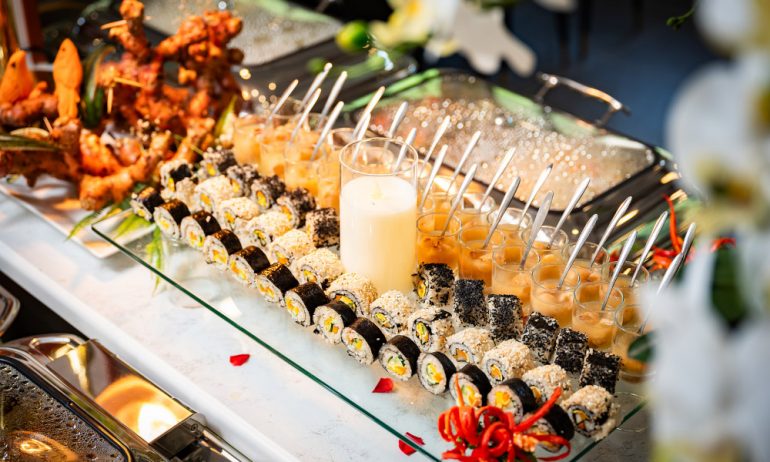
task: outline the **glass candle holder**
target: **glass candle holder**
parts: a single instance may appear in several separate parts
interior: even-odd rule
[[[625,303],[631,305],[637,305],[637,292],[641,286],[649,281],[650,277],[648,270],[642,267],[633,284],[631,284],[631,279],[636,268],[636,264],[631,262],[625,262],[622,267],[620,274],[615,284],[616,288],[620,289],[623,294]],[[617,267],[617,262],[607,262],[604,266],[602,272],[603,281],[609,281]]]
[[[261,115],[253,114],[240,117],[235,121],[233,128],[233,153],[236,160],[239,164],[253,164],[258,165],[260,161],[260,148],[261,136],[264,128],[265,116]]]
[[[456,214],[460,219],[464,226],[479,225],[487,225],[486,216],[492,211],[496,209],[496,202],[490,195],[482,204],[483,193],[474,192],[470,193],[466,192],[462,198],[462,202],[457,210]]]
[[[612,352],[621,358],[621,378],[631,382],[638,382],[644,380],[650,373],[647,364],[636,359],[630,358],[628,353],[630,345],[643,334],[651,330],[649,323],[645,326],[644,332],[640,331],[641,325],[643,323],[644,313],[639,305],[630,305],[626,304],[615,312],[614,320],[615,322],[615,331],[612,344]]]
[[[510,207],[504,211],[504,214],[497,228],[505,235],[507,244],[526,244],[520,239],[521,229],[527,229],[531,226],[532,220],[532,216],[528,213],[523,216],[523,209],[514,207]],[[488,213],[486,218],[487,224],[492,225],[497,218],[498,210],[493,210]]]
[[[557,287],[559,280],[564,269],[564,265],[558,264],[543,264],[541,256],[541,263],[534,267],[531,273],[531,310],[555,318],[561,327],[567,327],[571,324],[574,301],[574,291],[580,282],[579,274],[574,269],[570,269],[561,288]]]
[[[504,243],[505,239],[503,234],[497,230],[494,231],[488,245],[483,249],[484,242],[489,232],[490,227],[487,225],[475,225],[473,226],[463,226],[459,234],[460,249],[459,274],[461,278],[484,280],[486,290],[491,290],[493,266],[492,257],[493,251]]]
[[[576,259],[572,267],[579,272],[581,281],[586,282],[592,282],[601,280],[604,267],[609,258],[608,254],[603,246],[593,265],[590,265],[590,261],[598,246],[598,244],[590,242],[586,242],[579,251]],[[570,258],[575,248],[575,243],[571,243],[563,247],[562,257],[565,262]]]
[[[404,143],[395,139],[374,138],[350,143],[340,151],[341,177],[340,212],[341,242],[340,250],[342,263],[347,271],[359,273],[373,282],[380,294],[392,289],[407,292],[412,289],[412,276],[415,266],[416,234],[415,225],[417,218],[415,171],[417,152],[412,146],[406,146],[406,156],[412,162],[402,163],[397,171],[390,171]]]
[[[572,318],[572,328],[585,334],[588,338],[589,347],[601,350],[609,350],[613,339],[615,322],[615,312],[623,306],[623,293],[617,288],[613,288],[608,299],[606,306],[602,307],[609,288],[607,283],[602,281],[581,283],[575,290],[575,306]]]
[[[569,239],[566,233],[562,230],[557,231],[555,227],[551,226],[542,226],[538,232],[533,247],[538,253],[543,264],[556,264],[564,262],[563,256],[563,248],[569,244]],[[530,228],[525,228],[520,231],[520,238],[524,243],[528,243],[531,236]]]
[[[448,214],[444,213],[426,213],[419,217],[417,223],[417,264],[430,263],[445,263],[456,271],[458,267],[459,253],[459,245],[458,236],[461,226],[460,220],[455,216],[450,219],[446,233],[442,236],[442,231],[447,224]]]
[[[520,263],[526,246],[520,244],[510,245],[506,239],[506,244],[496,249],[493,253],[492,293],[516,295],[521,301],[524,316],[528,316],[530,312],[531,271],[540,262],[539,257],[534,250],[530,251],[522,269]]]

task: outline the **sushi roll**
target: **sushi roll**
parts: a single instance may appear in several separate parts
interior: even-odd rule
[[[228,262],[230,256],[243,248],[237,236],[231,230],[220,230],[206,237],[204,241],[203,249],[206,262],[212,264],[217,268],[223,271],[228,270]]]
[[[487,306],[490,332],[493,338],[497,342],[501,342],[505,340],[517,338],[521,336],[523,330],[522,311],[522,305],[520,299],[514,295],[500,295],[494,294],[487,297]]]
[[[154,187],[148,186],[143,189],[138,193],[132,194],[130,205],[134,213],[138,216],[150,222],[155,221],[153,216],[155,208],[163,204],[164,201],[159,192]]]
[[[529,317],[521,338],[522,343],[528,346],[532,352],[535,359],[544,364],[548,363],[554,350],[555,340],[559,327],[558,322],[553,318],[541,314],[537,312],[533,312]]]
[[[305,232],[296,229],[292,229],[279,237],[275,238],[271,245],[271,252],[275,261],[291,267],[296,260],[303,256],[308,254],[314,250],[314,247],[309,236]]]
[[[269,177],[264,177],[254,180],[251,185],[251,195],[253,199],[257,204],[262,212],[266,212],[268,210],[274,205],[276,200],[285,192],[285,183],[276,175]]]
[[[229,264],[230,270],[242,284],[252,287],[256,285],[256,278],[259,273],[271,265],[269,260],[262,250],[254,246],[249,246],[232,254],[229,259]]]
[[[486,326],[488,322],[488,318],[484,295],[484,284],[483,280],[459,279],[455,282],[454,291],[454,313],[462,325],[469,326],[482,327]]]
[[[322,209],[313,210],[307,213],[305,217],[306,223],[306,230],[316,247],[328,247],[340,245],[340,223],[338,213],[332,208],[320,208]]]
[[[522,380],[518,378],[511,378],[493,387],[489,393],[487,399],[488,404],[500,408],[505,411],[513,414],[516,423],[520,423],[525,414],[533,412],[538,408],[534,395],[528,385]]]
[[[291,223],[288,217],[277,211],[269,211],[252,219],[245,225],[246,234],[249,242],[260,248],[265,252],[269,254],[271,245],[274,239],[284,234],[292,229]]]
[[[370,308],[371,304],[378,296],[376,288],[373,283],[364,277],[356,273],[345,273],[333,281],[328,290],[329,298],[343,302],[356,312],[359,316],[366,317],[370,316]]]
[[[409,316],[415,311],[414,303],[404,294],[394,289],[383,294],[371,304],[371,318],[386,334],[395,335],[405,330]]]
[[[490,379],[493,384],[498,384],[512,378],[519,378],[527,371],[535,367],[534,366],[529,348],[525,345],[513,339],[502,342],[485,354],[481,363],[483,369]]]
[[[376,325],[366,318],[358,317],[352,324],[342,329],[342,342],[347,349],[348,354],[362,364],[367,365],[373,363],[385,342],[385,336]]]
[[[285,306],[294,321],[303,326],[310,326],[313,322],[313,316],[318,306],[325,305],[329,301],[323,289],[318,284],[310,282],[302,284],[286,292],[284,299]]]
[[[486,329],[476,328],[471,327],[456,333],[447,338],[447,350],[451,358],[460,366],[466,363],[475,364],[480,364],[485,354],[495,346],[490,334]]]
[[[275,263],[262,271],[256,278],[257,288],[260,293],[269,302],[283,304],[285,293],[299,284],[287,266],[279,263]]]
[[[172,192],[176,192],[176,184],[186,178],[190,178],[194,175],[190,164],[186,160],[178,159],[164,162],[160,168],[160,182],[162,187]]]
[[[199,211],[200,209],[199,205],[196,201],[196,196],[195,189],[198,184],[198,177],[188,177],[176,182],[174,197],[186,204],[191,211]]]
[[[224,175],[229,167],[237,165],[237,162],[232,151],[230,150],[219,147],[217,148],[211,148],[203,153],[203,158],[200,163],[201,167],[201,173],[203,176],[208,178],[220,175]]]
[[[536,421],[528,432],[539,435],[556,435],[570,441],[574,436],[575,430],[570,418],[563,408],[558,405],[554,405],[544,416]],[[538,443],[544,450],[554,453],[561,450],[561,446],[548,442],[542,441]]]
[[[161,231],[167,236],[173,239],[179,239],[181,236],[181,223],[184,218],[191,214],[187,206],[179,200],[172,200],[156,207],[153,213],[154,219]]]
[[[259,209],[254,202],[247,198],[243,197],[236,197],[222,201],[218,210],[218,217],[221,224],[227,229],[234,231],[241,226],[241,224],[247,222],[256,217],[260,214]]]
[[[459,388],[465,405],[476,407],[481,407],[486,403],[486,399],[492,387],[487,377],[481,369],[472,364],[467,364],[451,377],[449,387],[450,392],[455,401],[457,400],[457,387],[456,382],[459,382]]]
[[[608,435],[616,425],[616,418],[619,408],[613,401],[613,395],[601,386],[587,385],[576,392],[562,403],[563,408],[570,418],[576,431],[581,434],[597,441],[602,439]]]
[[[231,185],[235,194],[238,196],[250,196],[252,182],[260,177],[255,167],[247,164],[248,165],[233,165],[227,168],[225,174],[231,181]]]
[[[218,210],[221,204],[226,200],[236,197],[232,189],[229,178],[225,176],[215,176],[199,183],[195,188],[195,201],[200,209],[212,213]]]
[[[588,340],[585,334],[568,328],[564,328],[559,331],[556,339],[553,363],[560,366],[569,373],[579,374],[582,368],[583,362],[588,346]]]
[[[419,310],[413,313],[409,318],[407,323],[409,335],[415,342],[423,352],[434,352],[443,350],[448,337],[454,333],[454,328],[451,313],[436,307]]]
[[[339,344],[342,340],[342,330],[353,323],[356,319],[356,314],[349,306],[344,303],[337,301],[332,301],[324,305],[317,307],[313,316],[313,320],[316,327],[316,332],[320,334],[326,341],[333,344]]]
[[[418,359],[418,377],[423,387],[430,392],[436,395],[443,393],[447,390],[450,384],[449,380],[456,372],[456,367],[453,361],[443,353],[439,352],[422,353]]]
[[[562,393],[559,399],[559,402],[569,397],[571,393],[571,385],[568,377],[566,373],[560,366],[554,365],[545,365],[529,370],[522,375],[522,379],[531,389],[535,397],[536,402],[540,405],[544,404],[550,397],[557,388],[562,388]]]
[[[610,393],[615,393],[615,386],[618,379],[620,368],[620,357],[610,353],[603,352],[589,348],[585,357],[582,370],[578,384],[582,387],[589,385],[597,385],[603,387]]]
[[[420,351],[416,344],[409,338],[403,335],[397,335],[389,340],[380,350],[379,355],[379,362],[386,371],[395,378],[402,381],[406,381],[417,372],[417,362],[420,355]]]
[[[305,224],[305,220],[307,213],[315,209],[316,203],[314,198],[306,188],[299,188],[285,193],[276,200],[276,205],[280,208],[281,212],[285,214],[291,219],[293,227],[303,227]]]
[[[207,236],[211,235],[221,230],[218,222],[214,216],[208,212],[203,211],[199,211],[183,219],[181,226],[182,235],[186,243],[191,247],[197,250],[203,250],[204,243]]]
[[[454,288],[454,273],[448,265],[441,263],[430,263],[426,264],[420,264],[417,271],[413,276],[413,285],[419,301],[422,306],[429,307],[436,306],[443,307],[449,304],[453,298]]]
[[[298,259],[295,265],[295,270],[301,282],[315,282],[321,285],[324,289],[328,289],[329,285],[343,273],[344,269],[338,255],[327,249],[323,248],[314,251]]]

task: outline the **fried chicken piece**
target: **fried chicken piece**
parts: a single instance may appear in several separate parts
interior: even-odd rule
[[[135,137],[128,137],[124,138],[120,138],[116,140],[116,147],[114,154],[122,166],[127,166],[137,162],[142,153],[142,145],[140,139]]]
[[[125,24],[111,28],[109,32],[109,37],[117,41],[123,46],[127,53],[129,53],[137,60],[142,62],[148,59],[152,53],[143,27],[144,15],[144,6],[141,1],[135,0],[124,0],[119,7],[119,11],[122,17],[125,21]]]
[[[58,100],[56,96],[36,90],[39,88],[45,88],[45,83],[41,82],[26,100],[24,99],[16,103],[6,103],[0,104],[0,125],[15,127],[23,127],[32,125],[40,121],[45,117],[51,120],[55,120],[58,116]]]
[[[100,136],[88,130],[82,130],[80,138],[80,145],[81,163],[84,173],[88,175],[101,176],[106,176],[116,172],[123,167],[113,154],[112,149],[103,143]]]
[[[213,142],[213,138],[212,131],[215,124],[215,120],[211,118],[195,118],[188,120],[187,136],[181,142],[178,147],[177,151],[173,156],[171,160],[181,159],[191,163],[196,163],[199,157],[198,151],[207,149]]]

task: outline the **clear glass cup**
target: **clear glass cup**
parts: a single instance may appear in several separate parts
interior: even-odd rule
[[[309,114],[303,126],[299,128],[294,139],[287,143],[285,150],[285,167],[284,180],[288,189],[294,189],[302,187],[308,189],[315,198],[319,196],[319,181],[321,177],[321,168],[322,160],[327,153],[328,149],[321,145],[313,158],[313,151],[320,136],[320,132],[323,128],[324,120],[320,114]]]
[[[651,330],[649,323],[645,325],[644,332],[640,331],[642,323],[644,322],[644,313],[639,305],[630,305],[626,304],[620,309],[615,312],[615,332],[612,345],[612,353],[621,358],[621,378],[627,381],[634,382],[640,382],[650,375],[649,365],[638,360],[629,357],[628,353],[630,345],[645,333]]]
[[[637,305],[637,293],[640,287],[651,279],[648,270],[642,267],[632,286],[631,279],[636,268],[636,264],[631,262],[625,262],[622,267],[621,272],[614,286],[620,289],[623,294],[624,302],[629,305]],[[617,262],[607,262],[602,269],[602,279],[608,282],[617,267]]]
[[[258,165],[260,161],[260,148],[261,136],[264,128],[265,116],[253,114],[240,117],[235,121],[233,128],[233,153],[236,160],[239,164],[253,164]]]
[[[344,127],[331,130],[321,148],[325,151],[324,161],[319,169],[319,175],[318,184],[319,194],[317,198],[317,203],[319,207],[330,207],[335,208],[339,213],[340,209],[339,203],[340,187],[340,152],[347,145],[354,141],[353,133],[354,127]],[[372,138],[377,136],[374,132],[368,131],[365,135],[364,139]]]
[[[572,321],[572,314],[574,303],[574,291],[580,282],[579,273],[573,269],[569,270],[562,286],[557,287],[565,266],[561,264],[547,264],[543,262],[541,256],[541,263],[534,267],[531,273],[531,310],[555,318],[561,327],[568,327]]]
[[[523,315],[527,317],[530,313],[531,271],[540,262],[539,257],[535,251],[531,250],[526,259],[524,267],[519,266],[526,247],[520,244],[509,245],[506,240],[504,245],[494,250],[493,258],[492,293],[517,295],[522,304]]]
[[[527,229],[531,226],[532,220],[531,214],[522,215],[523,209],[513,207],[509,207],[505,211],[497,229],[504,233],[507,245],[517,243],[524,245],[525,243],[521,240],[520,235],[522,229]],[[497,217],[497,210],[493,209],[486,216],[487,224],[492,225]]]
[[[260,142],[260,163],[258,166],[258,171],[261,176],[268,176],[277,175],[283,179],[285,166],[285,152],[286,146],[296,123],[296,117],[293,115],[275,115],[267,126],[264,127]]]
[[[605,351],[610,349],[615,329],[615,312],[623,306],[623,293],[617,288],[613,288],[608,299],[607,295],[609,288],[608,283],[601,281],[583,282],[575,289],[575,306],[572,318],[572,328],[585,334],[588,338],[589,347]],[[607,299],[607,304],[603,307],[604,299]]]
[[[434,182],[431,187],[431,192],[443,192],[453,196],[458,192],[461,184],[461,180],[456,179],[453,183],[451,175],[444,175],[438,174],[434,180]]]
[[[564,262],[563,256],[563,248],[569,244],[569,239],[565,231],[561,230],[557,231],[555,227],[551,226],[542,226],[538,232],[533,246],[537,251],[543,264],[555,264]],[[525,243],[529,242],[531,233],[529,228],[520,229],[520,239]],[[553,236],[553,243],[549,245],[552,239]]]
[[[462,202],[455,213],[460,219],[464,226],[479,225],[487,225],[486,216],[492,211],[496,209],[496,201],[490,196],[482,204],[483,193],[477,192],[466,192],[462,198]]]
[[[453,270],[457,271],[460,251],[458,237],[462,223],[456,216],[452,217],[447,228],[447,232],[442,236],[442,231],[447,224],[448,214],[444,213],[427,213],[420,216],[417,221],[417,263],[444,263],[450,266]]]
[[[483,280],[487,291],[491,290],[493,268],[492,255],[494,250],[504,244],[505,240],[504,235],[497,230],[494,231],[489,243],[486,248],[482,248],[490,229],[489,225],[475,225],[471,226],[463,226],[459,234],[460,249],[459,274],[461,278]]]
[[[573,266],[580,274],[581,281],[586,282],[598,281],[602,279],[602,272],[609,257],[608,254],[604,248],[600,251],[593,265],[590,265],[590,261],[598,246],[598,244],[591,242],[586,242],[579,251]],[[562,258],[566,262],[570,257],[574,251],[576,243],[571,243],[563,248]]]

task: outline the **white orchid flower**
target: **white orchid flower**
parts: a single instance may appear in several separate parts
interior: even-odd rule
[[[748,48],[762,43],[764,34],[762,30],[768,28],[768,14],[770,14],[770,3],[766,0],[699,0],[695,12],[695,20],[699,29],[714,46],[731,51]]]

